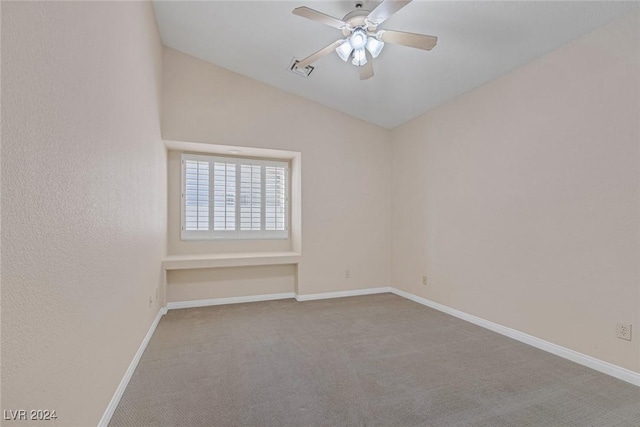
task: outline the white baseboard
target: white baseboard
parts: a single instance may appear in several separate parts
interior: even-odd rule
[[[174,309],[178,309],[210,306],[231,304],[252,302],[265,301],[284,299],[290,299],[295,297],[295,293],[292,292],[288,293],[284,293],[260,295],[222,298],[208,299],[187,301],[171,302],[168,303],[166,308],[169,310]]]
[[[295,299],[298,301],[306,301],[324,299],[366,295],[385,293],[393,292],[390,287],[380,287],[378,288],[372,288],[343,291],[323,293],[302,295],[295,295]]]
[[[508,337],[593,369],[619,379],[640,387],[640,373],[633,371],[561,346],[504,326],[418,296],[392,287],[391,292],[395,294],[474,324]]]
[[[125,373],[113,396],[102,417],[99,422],[98,427],[107,427],[134,372],[161,318],[167,311],[166,307],[161,307],[158,312],[157,315],[144,338]]]

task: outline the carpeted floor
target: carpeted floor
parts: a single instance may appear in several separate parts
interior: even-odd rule
[[[177,310],[173,310],[163,317],[111,421],[110,426],[484,426],[640,426],[640,388],[621,381],[394,295],[381,294],[368,296],[304,302],[288,300]]]

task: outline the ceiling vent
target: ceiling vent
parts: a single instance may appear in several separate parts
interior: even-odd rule
[[[304,68],[296,68],[296,64],[300,62],[300,61],[294,58],[293,58],[289,66],[290,71],[297,75],[308,78],[311,74],[314,71],[315,67],[310,65]]]

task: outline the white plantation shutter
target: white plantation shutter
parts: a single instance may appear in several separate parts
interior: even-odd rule
[[[240,231],[260,231],[262,227],[262,165],[251,164],[240,164]]]
[[[279,239],[288,237],[288,163],[280,161],[272,161],[183,154],[183,193],[182,238],[187,240],[194,239]]]
[[[185,208],[185,220],[184,229],[190,231],[205,230],[209,230],[209,162],[193,160],[186,160],[184,164],[185,174],[185,188],[184,192]]]
[[[236,163],[214,161],[214,197],[214,205],[213,209],[214,215],[214,230],[219,231],[236,230]]]
[[[286,196],[287,192],[286,187],[286,177],[287,169],[283,166],[265,166],[265,230],[276,230],[281,231],[286,230]]]

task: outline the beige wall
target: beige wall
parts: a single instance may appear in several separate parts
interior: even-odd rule
[[[302,153],[302,260],[298,269],[298,293],[305,294],[387,286],[390,280],[390,151],[388,131],[315,103],[239,75],[166,47],[164,53],[162,133],[164,139],[298,151]],[[217,252],[216,241],[208,244],[176,241],[176,221],[172,221],[168,229],[171,253]],[[234,251],[255,251],[255,242],[233,242]],[[350,269],[350,279],[344,277],[346,268]],[[256,288],[256,294],[267,293]]]
[[[219,298],[286,293],[293,293],[295,289],[296,271],[295,265],[268,265],[262,266],[183,270],[167,271],[167,302],[186,301]]]
[[[161,47],[150,3],[92,2],[3,2],[2,7],[2,200],[2,409],[56,409],[58,420],[43,423],[49,426],[90,426],[98,423],[158,310],[156,291],[161,278],[160,260],[165,251],[166,219],[166,155],[161,139],[159,122]],[[30,422],[2,423],[26,426]]]
[[[395,129],[392,133],[393,159],[393,217],[392,284],[398,288],[621,366],[640,372],[640,333],[630,342],[615,338],[615,322],[631,323],[640,328],[640,69],[639,22],[637,14],[611,24],[482,87]],[[422,275],[428,275],[428,286],[421,286]]]

